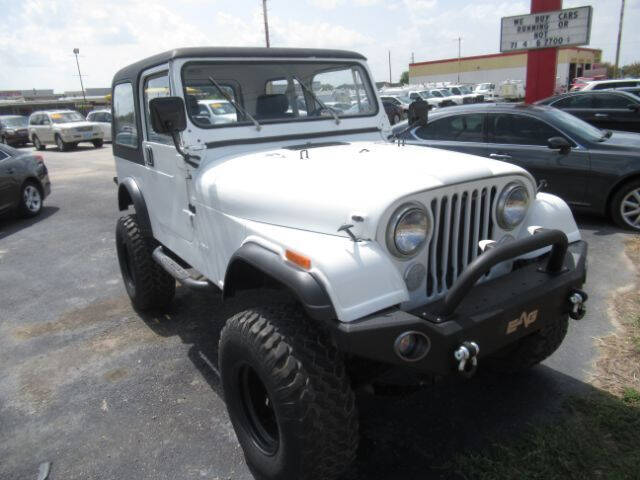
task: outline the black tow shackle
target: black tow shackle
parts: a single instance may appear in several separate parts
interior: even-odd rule
[[[576,320],[580,320],[585,316],[586,312],[586,308],[585,303],[588,298],[587,294],[583,290],[575,289],[571,291],[568,299],[569,303],[569,315],[572,319]]]
[[[477,356],[479,353],[479,347],[477,343],[472,341],[465,341],[455,350],[454,355],[455,360],[458,362],[458,373],[467,378],[471,378],[476,372],[478,363]]]

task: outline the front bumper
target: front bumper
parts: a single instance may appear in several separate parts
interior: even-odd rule
[[[474,286],[460,285],[463,275],[448,293],[452,293],[441,300],[409,312],[391,308],[350,323],[333,323],[333,334],[340,350],[353,355],[384,363],[410,367],[425,373],[444,375],[455,372],[458,366],[453,354],[463,342],[474,342],[480,346],[479,359],[492,354],[552,322],[557,322],[570,312],[572,306],[568,298],[585,283],[586,277],[586,262],[587,244],[581,240],[568,245],[566,252],[553,251],[523,265],[506,275]],[[421,360],[409,362],[401,358],[394,347],[396,339],[405,332],[419,332],[428,338],[428,351]],[[552,261],[557,262],[557,271],[551,273],[548,269]],[[473,285],[483,272],[477,272],[476,279],[467,278]],[[468,267],[471,271],[485,253]],[[516,252],[519,241],[512,244],[511,250]],[[563,235],[566,249],[566,236],[559,231],[548,231]],[[454,293],[456,285],[463,288]]]
[[[75,142],[90,142],[96,140],[102,139],[103,135],[101,131],[83,132],[70,132],[65,132],[60,134],[64,142],[70,143]]]

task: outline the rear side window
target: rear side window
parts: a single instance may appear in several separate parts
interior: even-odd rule
[[[601,94],[594,97],[594,107],[602,109],[626,109],[633,101],[623,95],[618,95],[613,93],[609,94]]]
[[[504,114],[491,114],[488,116],[489,134],[489,142],[493,143],[523,145],[534,145],[547,146],[548,139],[555,136],[565,137],[561,133],[546,123],[532,117],[524,115]]]
[[[561,99],[551,104],[553,106],[559,108],[592,108],[592,95],[573,95]]]
[[[144,84],[144,95],[145,117],[147,136],[147,141],[152,142],[170,145],[174,145],[170,136],[165,134],[161,134],[154,131],[151,125],[150,117],[149,102],[155,98],[166,97],[170,96],[170,90],[168,74],[164,73],[146,78]]]
[[[133,90],[131,83],[123,83],[115,86],[113,96],[114,128],[115,137],[114,142],[119,145],[136,148],[138,143],[138,134],[136,124]]]
[[[432,121],[425,127],[421,127],[416,131],[416,135],[420,138],[428,140],[458,141],[463,142],[484,142],[483,123],[484,114],[470,114],[466,115],[456,115]]]

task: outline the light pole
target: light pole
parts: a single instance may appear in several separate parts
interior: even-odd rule
[[[74,47],[73,52],[75,56],[78,71],[81,87],[81,91],[82,91],[84,107],[86,108],[86,98],[82,80],[82,76],[80,70],[78,58],[79,50],[79,49]]]
[[[264,25],[265,33],[266,47],[269,48],[270,46],[269,30],[268,26],[267,5],[267,0],[263,0],[263,9]]]
[[[620,13],[618,34],[615,60],[614,73],[614,78],[619,78],[619,63],[621,40],[625,6],[625,0],[622,0]]]

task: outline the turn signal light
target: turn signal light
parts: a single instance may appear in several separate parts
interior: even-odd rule
[[[287,249],[285,252],[286,259],[304,269],[309,270],[311,267],[311,261],[308,257]]]

